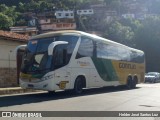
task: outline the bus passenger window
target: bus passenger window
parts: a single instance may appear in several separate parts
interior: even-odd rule
[[[118,55],[120,59],[120,60],[125,61],[130,61],[131,59],[130,55],[130,51],[122,47],[119,47],[118,50]]]
[[[65,49],[64,45],[59,45],[61,46],[57,46],[55,49],[53,59],[55,69],[59,68],[65,65],[66,65],[66,61],[67,57],[65,56],[64,55],[64,50],[66,54],[66,47]]]
[[[82,37],[80,45],[76,56],[76,59],[83,57],[92,57],[93,55],[93,41],[92,40],[88,38]]]
[[[108,54],[107,45],[106,45],[102,43],[98,43],[96,44],[97,48],[97,58],[101,58],[108,59]]]
[[[143,63],[144,61],[144,54],[142,53],[137,52],[133,51],[131,51],[131,62],[139,63]]]
[[[97,43],[97,58],[109,59],[118,60],[119,60],[117,47],[109,44],[99,43]]]

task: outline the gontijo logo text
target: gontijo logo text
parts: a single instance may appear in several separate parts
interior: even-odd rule
[[[135,64],[123,63],[119,63],[119,68],[130,69],[136,69],[136,65]]]

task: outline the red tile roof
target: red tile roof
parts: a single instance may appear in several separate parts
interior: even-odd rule
[[[0,30],[0,37],[2,37],[7,38],[11,40],[18,41],[27,42],[29,38],[29,36],[28,35],[24,35],[11,32],[7,31]]]

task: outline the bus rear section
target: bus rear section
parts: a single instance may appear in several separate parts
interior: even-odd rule
[[[109,86],[106,84],[110,84],[107,82],[113,83],[111,85],[115,86],[120,85],[126,85],[129,89],[137,87],[136,86],[136,84],[144,82],[145,66],[145,61],[144,52],[139,50],[128,47],[121,44],[115,43],[116,42],[106,41],[100,42],[97,39],[96,46],[96,54],[94,58],[93,56],[93,61],[98,73],[100,76],[101,81],[106,81],[106,83],[104,83],[105,86]]]

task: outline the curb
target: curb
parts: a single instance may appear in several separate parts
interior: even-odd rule
[[[15,88],[0,88],[0,95],[4,95],[13,94],[25,93],[30,92],[35,92],[39,90],[27,89],[22,89],[21,87],[17,87]]]

